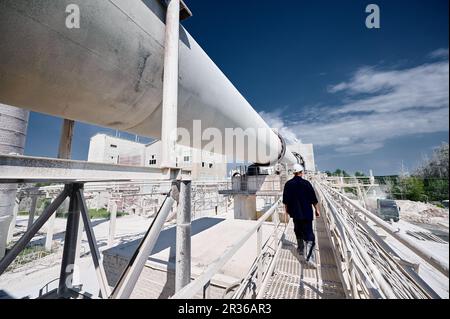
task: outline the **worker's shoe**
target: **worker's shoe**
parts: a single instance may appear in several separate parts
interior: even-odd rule
[[[315,268],[317,267],[316,263],[315,248],[315,242],[311,241],[307,241],[306,244],[306,261],[307,265],[313,268]]]

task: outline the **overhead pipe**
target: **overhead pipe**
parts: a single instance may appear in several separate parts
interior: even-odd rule
[[[78,121],[149,137],[161,139],[165,22],[166,6],[160,0],[131,1],[121,0],[100,1],[66,0],[55,1],[51,0],[32,1],[26,0],[1,0],[0,5],[0,96],[0,102],[66,119]],[[269,154],[247,154],[246,148],[229,147],[222,150],[222,154],[258,164],[265,164],[278,162],[297,163],[296,157],[290,152],[283,153],[283,143],[185,29],[180,26],[178,116],[178,128],[184,128],[194,136],[194,120],[201,120],[202,129],[217,128],[224,137],[226,129],[259,129],[267,133],[267,137],[250,132],[249,137],[255,138],[257,147],[262,150],[270,149]],[[80,28],[68,29],[65,24],[67,16],[66,9],[68,5],[78,5],[80,9]],[[201,138],[197,136],[191,141],[181,141],[188,146],[195,146]],[[201,141],[200,147],[204,147],[211,141]]]

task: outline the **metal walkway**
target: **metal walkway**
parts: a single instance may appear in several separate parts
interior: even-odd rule
[[[287,227],[280,254],[275,266],[274,273],[267,286],[264,296],[265,299],[344,299],[345,295],[336,264],[330,240],[327,234],[323,217],[316,220],[315,224],[317,269],[311,268],[300,261],[300,257],[296,250],[297,245],[292,219]]]

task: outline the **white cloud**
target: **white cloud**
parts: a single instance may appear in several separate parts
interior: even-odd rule
[[[371,68],[363,68],[357,71],[351,80],[337,85],[330,89],[330,93],[342,92],[348,95],[353,100],[337,108],[334,112],[338,114],[353,112],[389,112],[389,113],[411,108],[432,108],[448,106],[449,86],[448,82],[449,76],[449,63],[447,61],[423,65],[410,69],[390,71],[381,71]],[[369,95],[368,97],[358,98],[359,94],[365,94]]]
[[[291,144],[298,143],[299,141],[298,137],[294,130],[287,126],[284,121],[282,114],[284,109],[280,109],[273,112],[265,112],[263,111],[259,113],[261,116],[267,123],[271,128],[275,129],[286,139],[287,143]]]
[[[431,52],[429,56],[432,58],[437,58],[435,59],[444,58],[448,58],[449,56],[449,49],[447,48],[440,48],[442,49],[438,49],[432,52]]]
[[[449,61],[438,61],[407,69],[399,70],[380,70],[374,67],[365,67],[357,70],[350,80],[333,86],[328,89],[331,94],[340,93],[344,96],[343,102],[335,106],[321,107],[305,110],[302,119],[286,126],[279,117],[278,125],[291,132],[297,132],[304,142],[326,147],[333,147],[336,152],[350,155],[361,154],[369,154],[383,147],[389,139],[427,133],[445,132],[449,131]],[[315,111],[316,115],[311,115]]]

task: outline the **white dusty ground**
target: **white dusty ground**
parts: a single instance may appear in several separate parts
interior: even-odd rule
[[[61,257],[61,251],[44,258],[37,263],[22,268],[17,271],[7,273],[0,277],[0,290],[15,298],[22,298],[27,297],[34,298],[38,297],[40,289],[50,282],[59,277]],[[138,216],[127,216],[117,219],[116,225],[116,244],[135,239],[143,235],[153,220]],[[82,256],[80,260],[79,279],[83,286],[83,290],[96,295],[92,296],[97,297],[98,288],[94,269],[85,232],[84,232],[81,250]],[[100,251],[107,249],[107,242],[109,230],[109,220],[93,220],[94,230]],[[55,241],[60,244],[63,240],[66,220],[62,219],[55,219]],[[17,223],[19,227],[27,223],[27,217],[18,217]],[[50,290],[57,287],[58,282],[56,281],[49,286]]]
[[[418,223],[428,224],[435,225],[440,225],[444,226],[449,227],[449,209],[440,208],[434,205],[420,202],[416,202],[405,200],[398,200],[397,203],[401,210],[400,215],[402,220]]]
[[[54,246],[59,248],[58,252],[52,254],[38,261],[26,265],[13,271],[5,274],[0,277],[0,298],[6,294],[14,298],[35,298],[39,296],[39,290],[49,283],[49,290],[57,288],[61,262],[62,250],[66,224],[66,219],[56,218],[54,225]],[[145,234],[153,219],[139,216],[126,216],[117,219],[116,226],[115,246],[141,238]],[[98,285],[87,239],[86,234],[83,233],[82,245],[80,249],[81,253],[79,264],[78,278],[74,278],[74,283],[83,284],[83,291],[93,294],[93,298],[96,298],[98,294]],[[100,220],[93,220],[94,231],[99,248],[101,252],[108,249],[109,221],[105,219]],[[25,230],[28,222],[28,216],[18,216],[16,224],[16,232]],[[47,223],[40,233],[34,239],[44,242]],[[229,218],[233,211],[233,206],[226,211],[219,211],[219,215]],[[197,217],[211,215],[210,211],[206,212],[198,212]],[[175,223],[175,219],[165,225],[169,227]]]

